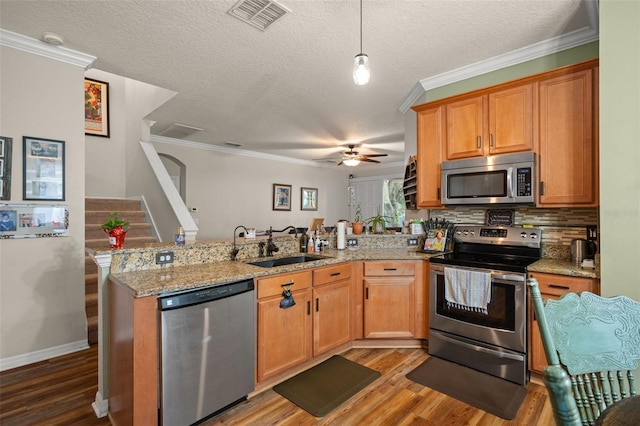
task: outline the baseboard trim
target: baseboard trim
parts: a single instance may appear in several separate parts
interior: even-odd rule
[[[3,371],[42,361],[82,350],[89,349],[86,338],[85,340],[73,342],[67,344],[41,350],[29,353],[2,359],[0,359],[0,371]]]

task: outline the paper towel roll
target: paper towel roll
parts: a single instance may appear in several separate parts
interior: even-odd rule
[[[346,248],[346,223],[344,222],[338,222],[337,225],[337,231],[336,229],[337,237],[337,249],[341,250]]]

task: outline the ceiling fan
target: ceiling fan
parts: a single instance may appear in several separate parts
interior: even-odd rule
[[[380,161],[374,160],[371,158],[376,157],[381,157],[388,156],[388,154],[361,154],[357,151],[354,151],[355,145],[351,144],[352,145],[348,145],[349,150],[342,153],[342,157],[338,159],[341,161],[337,165],[356,166],[361,162],[380,163]]]

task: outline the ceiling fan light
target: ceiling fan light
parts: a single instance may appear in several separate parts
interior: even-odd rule
[[[358,165],[360,162],[360,160],[353,158],[351,159],[349,159],[343,160],[343,164],[347,166],[353,167]]]
[[[368,55],[361,53],[355,56],[354,61],[353,78],[356,85],[366,85],[369,81],[370,77],[370,73]]]

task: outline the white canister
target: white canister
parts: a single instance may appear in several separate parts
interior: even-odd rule
[[[346,222],[339,222],[338,221],[336,230],[337,240],[337,249],[342,250],[346,248]]]
[[[413,235],[419,235],[423,234],[423,226],[422,222],[416,221],[412,221],[410,227],[412,236]]]

